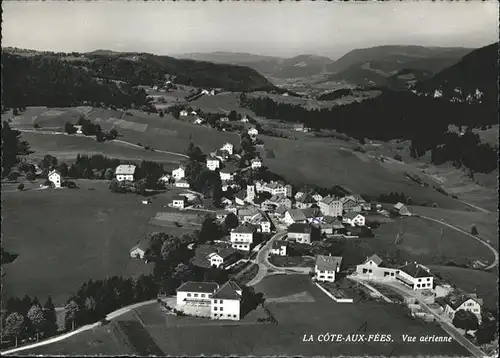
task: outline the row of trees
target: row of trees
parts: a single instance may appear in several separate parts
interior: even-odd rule
[[[1,162],[2,174],[2,178],[7,177],[13,168],[19,163],[21,154],[22,155],[30,154],[28,142],[20,140],[21,134],[18,130],[12,129],[7,121],[3,121],[1,129],[2,147],[2,158]]]
[[[50,295],[43,307],[36,297],[32,299],[26,295],[23,299],[13,298],[9,298],[6,303],[5,310],[5,319],[3,323],[3,335],[13,337],[17,347],[18,340],[35,336],[38,341],[40,336],[47,337],[54,335],[58,331],[56,312]]]
[[[86,119],[83,115],[78,118],[77,125],[81,126],[81,130],[83,135],[90,136],[96,136],[97,141],[101,142],[107,140],[111,140],[115,139],[118,135],[117,130],[113,128],[109,132],[105,132],[101,129],[100,125],[92,123],[89,119]],[[66,133],[70,134],[74,134],[77,132],[77,128],[71,122],[66,122],[64,129]]]

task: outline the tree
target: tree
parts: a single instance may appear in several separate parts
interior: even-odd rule
[[[212,188],[212,198],[213,204],[217,207],[221,207],[222,193],[222,182],[220,177],[220,173],[218,169],[215,170],[215,175],[213,179]]]
[[[33,172],[28,172],[26,175],[26,179],[30,181],[34,181],[36,178],[36,174]]]
[[[478,329],[479,324],[476,315],[469,311],[465,310],[459,310],[455,313],[453,321],[453,325],[458,328],[464,329],[466,334],[470,330],[474,330]]]
[[[163,118],[164,117],[164,113],[165,112],[161,111],[159,112],[159,116]]]
[[[25,186],[24,185],[23,183],[20,183],[17,188],[19,191],[23,191]]]
[[[207,214],[202,224],[202,226],[198,237],[198,241],[201,242],[211,241],[219,239],[221,236],[221,231],[214,218],[208,214]]]
[[[10,336],[15,336],[15,345],[17,348],[18,342],[18,338],[24,330],[26,324],[25,319],[22,315],[17,312],[13,312],[9,314],[5,320],[3,328],[4,334]]]
[[[74,301],[76,300],[71,300],[66,304],[65,309],[65,317],[66,321],[70,321],[71,323],[72,330],[74,330],[77,316],[80,310],[80,309],[79,305]]]
[[[45,155],[41,162],[40,167],[43,169],[47,169],[54,168],[57,166],[58,162],[57,158],[51,155]]]
[[[58,329],[57,323],[57,319],[54,305],[53,304],[51,297],[49,296],[44,306],[43,310],[45,321],[45,323],[43,329],[44,335],[45,337],[50,336],[56,333]]]
[[[114,177],[114,170],[111,168],[107,168],[104,174],[104,178],[107,180],[112,180]]]
[[[64,128],[65,132],[69,134],[75,134],[77,131],[76,127],[71,123],[70,122],[66,122]]]
[[[114,128],[110,130],[109,135],[110,139],[116,139],[118,135],[118,133],[116,129]]]
[[[471,230],[471,234],[476,236],[479,235],[478,230],[476,226],[477,225],[472,225]]]
[[[224,219],[224,224],[227,229],[231,229],[235,228],[239,225],[239,221],[237,216],[233,213],[231,212],[227,214],[225,220]]]
[[[489,343],[493,341],[497,332],[497,328],[496,321],[492,320],[494,321],[486,320],[488,321],[483,321],[483,322],[479,327],[475,334],[477,341],[477,343],[481,345]]]
[[[163,243],[161,247],[161,256],[163,260],[168,261],[172,261],[175,256],[177,252],[181,247],[182,246],[180,241],[179,238],[175,237],[168,237]]]
[[[44,317],[42,309],[39,304],[34,304],[30,309],[27,314],[27,318],[29,319],[36,333],[36,338],[38,342],[39,339],[39,333],[44,330],[43,329],[45,322],[45,317]]]
[[[21,132],[15,129],[11,129],[10,125],[7,121],[3,121],[1,130],[2,148],[2,178],[8,175],[12,167],[14,167],[18,162],[18,156],[21,155],[27,154],[29,150],[29,147],[26,141],[20,141]]]

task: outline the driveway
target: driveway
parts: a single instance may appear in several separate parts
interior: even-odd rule
[[[441,314],[437,313],[433,310],[425,303],[419,297],[414,290],[410,289],[403,285],[395,282],[385,281],[377,281],[378,284],[386,285],[387,286],[406,297],[412,297],[416,298],[423,310],[427,313],[432,314],[440,325],[442,329],[446,332],[460,344],[470,352],[472,356],[480,358],[487,357],[487,355],[462,335],[462,333],[455,328],[449,318]]]

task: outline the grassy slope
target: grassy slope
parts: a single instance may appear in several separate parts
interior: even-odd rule
[[[51,294],[56,305],[63,304],[70,292],[75,292],[83,282],[91,278],[98,279],[113,275],[133,276],[149,272],[151,268],[139,261],[129,260],[128,251],[144,234],[148,229],[148,220],[159,209],[153,205],[145,206],[140,204],[140,198],[134,195],[119,195],[110,193],[105,182],[91,185],[97,189],[90,191],[84,188],[77,190],[58,190],[30,191],[22,193],[3,193],[3,247],[8,251],[20,255],[14,262],[3,267],[6,274],[3,279],[2,299],[12,296],[37,295],[42,301]]]

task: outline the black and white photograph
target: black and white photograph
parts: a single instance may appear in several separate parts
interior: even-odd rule
[[[1,356],[373,357],[499,357],[498,314],[498,283],[499,1],[104,1],[2,1],[1,54]]]

